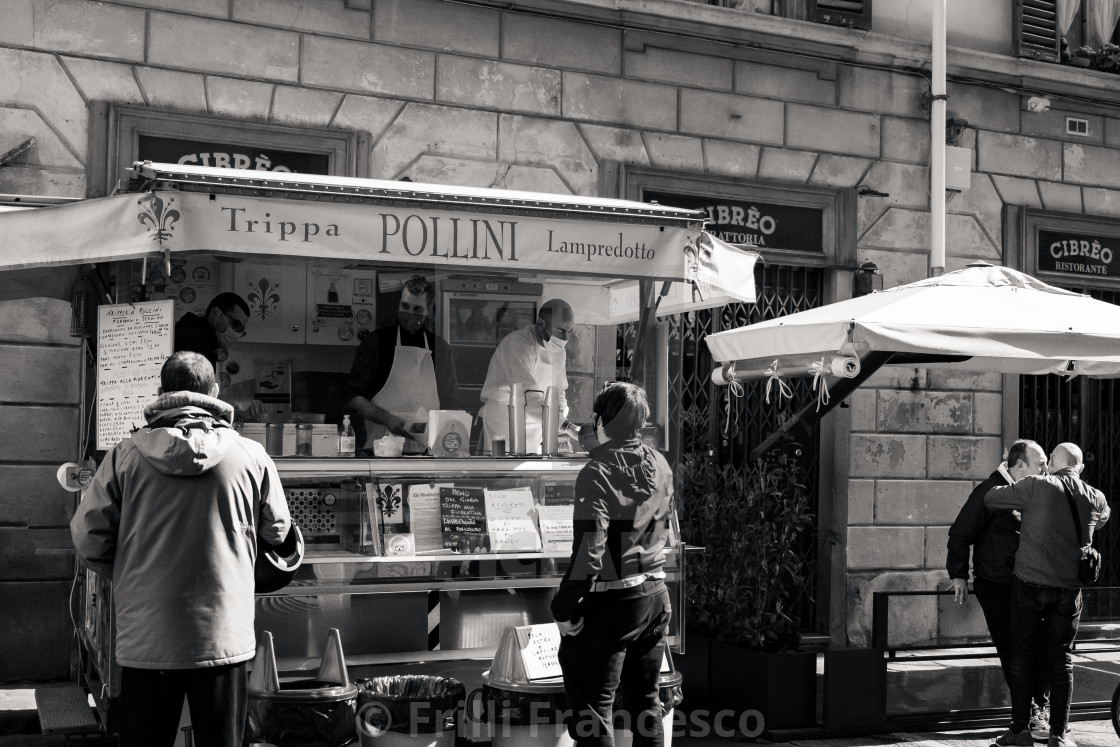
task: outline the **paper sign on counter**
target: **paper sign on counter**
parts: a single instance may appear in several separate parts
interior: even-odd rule
[[[541,541],[534,519],[536,506],[532,492],[528,486],[502,490],[485,489],[485,502],[491,549],[495,552],[536,552],[541,550]]]
[[[571,552],[574,537],[573,524],[574,507],[570,505],[554,505],[537,507],[540,532],[544,544],[543,549],[548,552]]]
[[[529,680],[536,680],[562,676],[562,672],[558,659],[558,650],[561,636],[556,622],[515,627],[521,656]]]

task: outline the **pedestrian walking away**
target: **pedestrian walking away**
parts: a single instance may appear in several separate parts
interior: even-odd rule
[[[612,746],[615,694],[620,695],[621,713],[633,735],[634,747],[661,747],[664,737],[658,682],[671,610],[663,569],[673,488],[671,470],[663,456],[637,439],[637,431],[650,413],[644,389],[629,383],[611,383],[594,399],[593,419],[599,444],[590,450],[590,461],[577,476],[572,559],[550,607],[562,635],[558,654],[571,716],[567,731],[578,747]]]
[[[148,423],[120,442],[105,456],[69,525],[77,555],[87,569],[112,579],[116,622],[116,658],[121,667],[120,744],[124,747],[169,747],[174,744],[185,697],[188,704],[195,743],[209,747],[242,747],[247,707],[247,663],[255,655],[254,606],[254,568],[259,542],[289,557],[297,540],[276,468],[259,443],[241,437],[230,424],[234,409],[219,399],[212,365],[199,352],[175,352],[162,367],[160,394],[143,412]]]
[[[1034,660],[1040,647],[1046,649],[1050,671],[1050,718],[1049,747],[1077,747],[1069,731],[1068,719],[1073,687],[1072,649],[1082,610],[1081,580],[1079,570],[1083,547],[1091,544],[1094,530],[1108,520],[1110,511],[1104,494],[1079,479],[1084,467],[1081,449],[1071,442],[1055,446],[1049,461],[1050,474],[1026,477],[1011,485],[993,487],[983,499],[987,508],[1018,510],[1022,517],[1019,548],[1016,555],[1012,596],[1010,683],[1013,721],[1009,730],[995,740],[996,747],[1033,744],[1029,723]]]
[[[1047,458],[1043,448],[1034,441],[1021,439],[1014,442],[1008,451],[1007,460],[971,492],[949,530],[946,565],[956,602],[963,605],[969,593],[968,584],[970,550],[972,555],[973,591],[980,605],[1007,684],[1010,690],[1010,633],[1014,558],[1019,544],[1020,518],[1015,511],[984,508],[984,498],[992,487],[1011,484],[1029,475],[1046,474]],[[1047,741],[1049,734],[1049,669],[1046,663],[1046,649],[1040,648],[1035,661],[1029,729],[1036,741]]]

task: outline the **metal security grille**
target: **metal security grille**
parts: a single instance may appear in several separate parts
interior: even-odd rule
[[[1068,381],[1057,375],[1020,376],[1020,437],[1036,440],[1048,451],[1059,443],[1069,441],[1078,444],[1083,450],[1086,464],[1083,476],[1085,480],[1102,491],[1113,506],[1120,486],[1120,381],[1113,379],[1096,380],[1077,377]],[[1120,586],[1120,522],[1111,520],[1095,535],[1094,545],[1102,554],[1104,562],[1098,586]],[[1120,305],[1120,291],[1070,289],[1086,293],[1096,299]],[[1108,614],[1103,610],[1091,610],[1094,617]],[[1100,596],[1101,601],[1111,600],[1111,596]],[[1120,614],[1120,606],[1112,613]]]
[[[824,273],[823,269],[760,264],[755,271],[757,301],[753,304],[737,304],[667,317],[669,371],[668,394],[669,434],[679,434],[679,441],[670,437],[673,460],[680,464],[686,455],[712,452],[717,462],[742,468],[748,461],[750,452],[802,407],[815,401],[808,378],[786,379],[793,392],[793,398],[779,400],[775,387],[771,386],[770,403],[766,403],[766,381],[745,382],[743,396],[735,397],[727,387],[713,384],[710,376],[715,366],[704,339],[708,334],[786,315],[822,305]],[[818,511],[819,431],[814,427],[812,443],[804,444],[803,458],[814,514]],[[627,371],[636,336],[637,323],[618,326],[616,356],[620,377]],[[799,612],[803,630],[813,630],[816,613],[809,598]]]

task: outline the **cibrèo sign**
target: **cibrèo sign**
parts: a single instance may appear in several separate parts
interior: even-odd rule
[[[766,203],[752,200],[736,200],[702,196],[655,192],[645,192],[642,197],[647,201],[655,201],[659,204],[683,208],[704,210],[708,215],[707,231],[721,240],[730,244],[751,245],[761,248],[817,252],[823,252],[823,228],[824,214],[822,209]]]
[[[1120,249],[1120,237],[1113,237],[1080,233],[1062,232],[1040,229],[1038,233],[1037,252],[1037,270],[1067,275],[1101,277],[1115,277],[1117,273],[1114,262]]]
[[[163,247],[177,252],[222,248],[252,254],[301,256],[440,265],[522,269],[632,277],[681,278],[684,270],[683,247],[700,234],[700,228],[623,223],[607,220],[564,220],[451,210],[417,210],[413,208],[259,198],[187,192],[156,192],[140,199],[142,222]]]

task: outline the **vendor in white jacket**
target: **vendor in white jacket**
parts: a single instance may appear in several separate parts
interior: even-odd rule
[[[483,450],[490,449],[494,438],[505,438],[507,449],[511,447],[509,439],[509,411],[511,384],[521,383],[526,391],[539,390],[527,395],[526,418],[526,453],[542,453],[542,401],[549,385],[559,387],[559,420],[567,419],[568,407],[566,397],[567,380],[565,347],[574,329],[574,315],[571,306],[563,300],[549,300],[541,306],[536,322],[510,333],[500,341],[491,360],[481,392],[483,427]]]
[[[120,704],[120,745],[154,747],[174,745],[185,694],[196,744],[242,747],[247,704],[247,663],[255,655],[254,610],[254,566],[259,542],[280,548],[295,540],[288,509],[276,468],[259,443],[240,437],[230,424],[234,409],[219,399],[212,366],[205,357],[193,352],[174,353],[162,367],[160,396],[144,410],[148,424],[120,442],[105,457],[71,521],[71,534],[79,559],[90,570],[113,579],[116,622],[116,657],[122,669]]]

